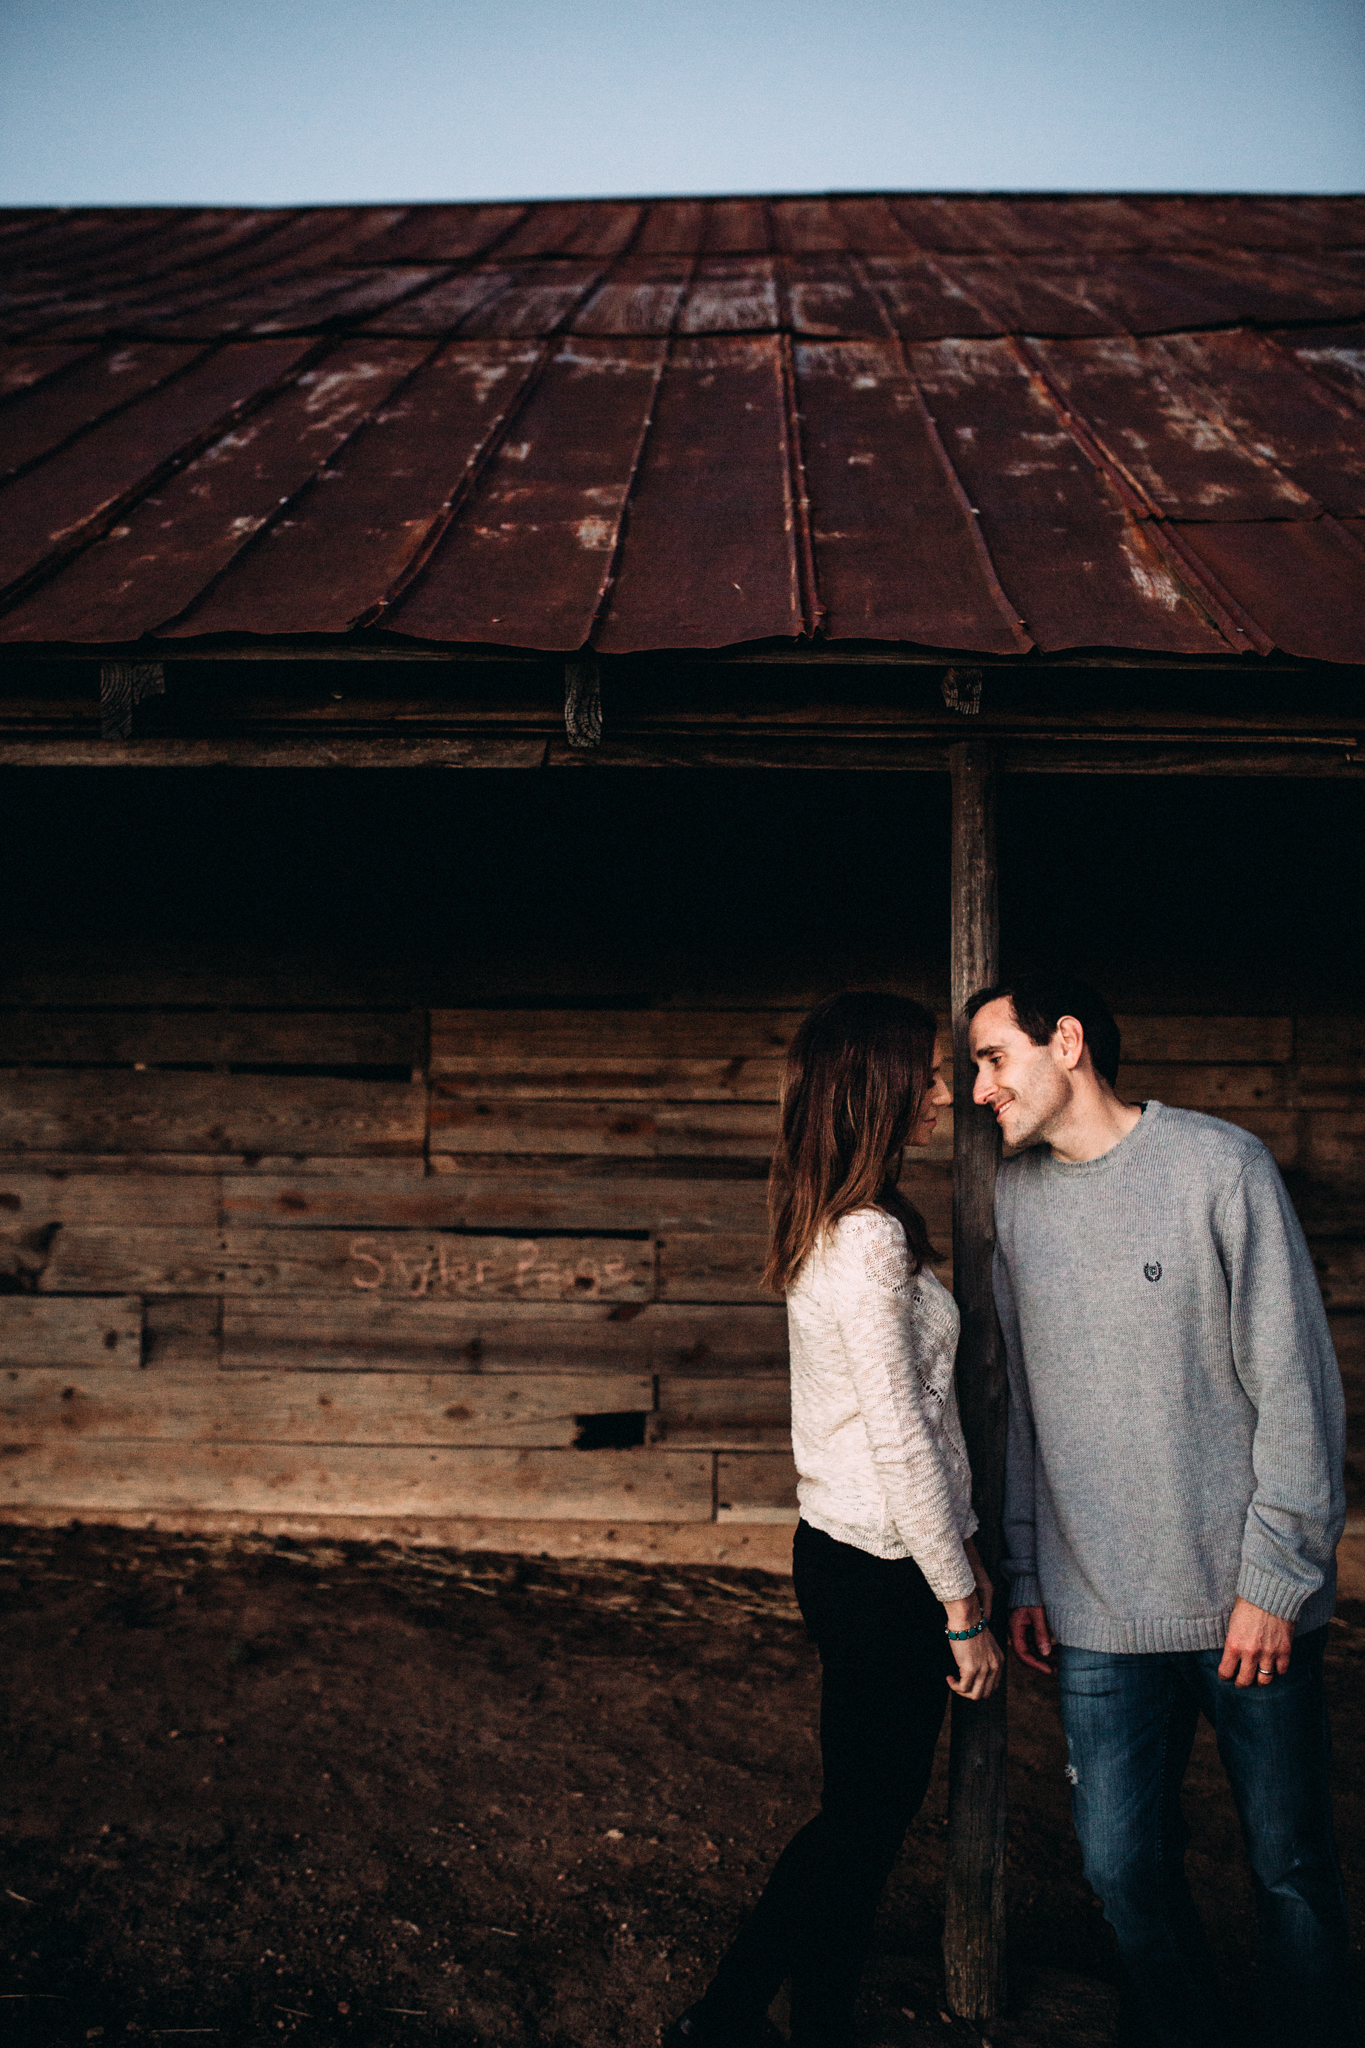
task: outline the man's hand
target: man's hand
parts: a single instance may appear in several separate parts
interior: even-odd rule
[[[1223,1681],[1234,1678],[1239,1688],[1271,1684],[1275,1676],[1286,1674],[1290,1665],[1295,1625],[1239,1597],[1232,1611],[1218,1675]]]
[[[1053,1646],[1043,1606],[1014,1607],[1009,1617],[1009,1637],[1015,1653],[1023,1663],[1036,1670],[1051,1675]]]

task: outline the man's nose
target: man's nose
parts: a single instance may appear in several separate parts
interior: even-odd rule
[[[993,1088],[993,1083],[988,1073],[979,1069],[973,1085],[972,1100],[979,1106],[984,1106],[988,1100]]]

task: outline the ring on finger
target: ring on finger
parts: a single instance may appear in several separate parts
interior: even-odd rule
[[[1268,1680],[1274,1676],[1274,1667],[1258,1667],[1258,1677],[1263,1680]]]

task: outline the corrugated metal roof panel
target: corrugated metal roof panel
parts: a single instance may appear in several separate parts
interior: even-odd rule
[[[1279,646],[1365,661],[1350,520],[1365,513],[1365,202],[1349,199],[873,194],[332,208],[49,210],[0,216],[8,342],[0,342],[1,639],[125,643],[146,634],[340,634],[371,623],[433,641],[563,648],[705,647],[808,634],[990,652],[1103,645],[1200,654]]]
[[[773,246],[769,211],[765,202],[757,199],[715,199],[709,205],[701,251],[710,256],[757,254],[769,253]]]
[[[830,255],[786,258],[780,273],[794,333],[802,336],[856,339],[882,337],[892,330],[887,311],[861,264],[849,256]]]
[[[331,262],[395,260],[378,253],[377,245],[408,216],[408,208],[377,206],[332,206],[280,210],[275,226],[246,252],[250,260],[245,266],[234,266],[235,274],[244,274],[247,269],[258,275],[282,275],[288,265],[303,269]]]
[[[94,262],[111,250],[133,248],[167,224],[185,218],[183,210],[172,208],[56,210],[48,214],[27,232],[15,253],[17,260],[34,266],[52,262],[58,269],[76,262]]]
[[[1282,248],[1356,242],[1365,239],[1365,202],[1355,198],[1298,198],[1277,201],[1269,198],[1186,195],[1133,195],[1131,202],[1151,224],[1151,248],[1242,246],[1250,248]]]
[[[707,209],[705,200],[659,201],[651,204],[630,252],[636,257],[694,256],[700,250]]]
[[[673,330],[688,284],[692,265],[687,257],[675,256],[634,260],[614,266],[612,272],[576,312],[571,323],[574,333],[597,334],[666,336]]]
[[[1214,289],[1202,285],[1196,272],[1188,266],[1182,270],[1160,253],[1122,252],[1114,256],[1042,257],[1030,268],[1039,281],[1062,296],[1073,293],[1098,310],[1104,323],[1098,331],[1110,333],[1166,332],[1227,321],[1226,307]]]
[[[974,298],[941,261],[874,256],[867,259],[864,267],[887,310],[894,331],[906,341],[993,335],[1005,331],[999,318]]]
[[[643,212],[639,204],[601,201],[553,203],[531,208],[523,222],[499,245],[498,254],[502,260],[574,256],[585,258],[616,256],[627,249]]]
[[[1205,394],[1209,411],[1224,422],[1228,434],[1311,494],[1327,511],[1340,516],[1365,515],[1365,414],[1315,378],[1305,377],[1293,357],[1265,336],[1241,329],[1224,332],[1169,336],[1147,343],[1147,350],[1174,366]]]
[[[884,195],[837,199],[830,203],[844,241],[844,246],[865,256],[912,256],[919,253],[919,246],[901,223]]]
[[[936,267],[959,287],[965,299],[982,309],[992,333],[1098,336],[1113,332],[1113,319],[1087,292],[1089,266],[1047,258],[1025,267],[1006,257],[969,258],[947,254],[938,259]]]
[[[168,306],[176,314],[224,299],[234,279],[250,275],[265,277],[297,274],[305,249],[315,263],[333,260],[344,248],[375,229],[365,209],[345,208],[245,214],[250,231],[199,262],[176,260],[184,241],[183,224],[179,245],[164,230],[151,237],[143,233],[130,247],[121,245],[103,261],[94,262],[73,249],[54,265],[28,267],[20,261],[7,270],[8,295],[17,309],[9,325],[26,317],[17,310],[26,307],[29,326],[37,307],[53,309],[46,326],[60,325],[64,306],[68,323],[77,321],[97,336],[128,325],[144,310]]]
[[[93,322],[100,333],[114,327],[135,334],[186,334],[209,340],[243,326],[253,307],[269,312],[300,301],[299,281],[311,280],[325,265],[368,257],[368,243],[384,223],[402,213],[394,207],[319,207],[298,213],[283,213],[266,232],[208,264],[172,269],[149,263],[133,276],[113,280],[102,322]],[[91,311],[85,311],[81,326],[92,327]]]
[[[31,236],[39,226],[47,225],[54,217],[57,210],[48,208],[35,208],[29,209],[15,208],[9,210],[0,222],[0,245],[15,245],[20,237]]]
[[[495,296],[484,302],[461,323],[460,333],[471,336],[548,336],[561,329],[588,298],[606,274],[603,264],[558,260],[541,262],[527,271],[512,270],[512,281]]]
[[[358,320],[409,295],[443,272],[404,267],[347,270],[333,267],[291,273],[286,279],[272,272],[264,277],[249,274],[229,296],[221,300],[206,299],[202,307],[179,320],[175,290],[163,288],[157,303],[139,310],[136,326],[163,334],[174,332],[179,325],[198,335],[300,331],[343,319]]]
[[[309,343],[293,340],[259,344],[232,344],[204,354],[179,373],[65,445],[0,490],[0,593],[7,595],[50,557],[62,558],[77,546],[93,522],[154,487],[165,465],[194,450],[201,439],[284,374],[308,351]]]
[[[565,246],[566,253],[587,258],[611,258],[628,254],[632,248],[644,214],[643,205],[596,202],[585,209],[585,217]]]
[[[345,632],[402,585],[465,495],[542,357],[539,345],[491,340],[449,345],[384,402],[373,419],[237,560],[171,630],[179,639],[233,631],[284,635]],[[402,362],[421,361],[421,350],[404,343]]]
[[[1231,594],[1263,624],[1275,644],[1292,655],[1332,662],[1359,663],[1365,646],[1365,539],[1332,521],[1198,525],[1182,526],[1181,537]]]
[[[1219,635],[1194,606],[1122,501],[1076,442],[1040,380],[1031,374],[1013,343],[1006,339],[916,345],[910,359],[951,461],[980,517],[983,538],[1004,588],[1035,642],[1046,652],[1076,647],[1139,646],[1171,653],[1217,653],[1225,650]]]
[[[516,204],[481,205],[421,205],[399,210],[399,218],[383,233],[371,240],[366,251],[368,259],[383,263],[410,261],[446,263],[485,257],[492,248],[506,240],[512,229],[528,214],[528,207]]]
[[[1337,329],[1297,330],[1275,337],[1309,374],[1313,380],[1324,384],[1345,396],[1354,405],[1365,411],[1365,327],[1344,326]]]
[[[35,386],[88,355],[90,350],[79,344],[56,346],[40,343],[32,346],[0,344],[0,401],[11,398]]]
[[[316,273],[306,297],[298,304],[277,306],[249,323],[249,333],[266,335],[322,325],[361,320],[383,308],[395,307],[446,274],[433,267],[393,266]]]
[[[1174,268],[1192,277],[1221,304],[1223,321],[1249,321],[1271,325],[1303,318],[1359,319],[1365,312],[1365,267],[1354,264],[1341,252],[1308,256],[1301,253],[1225,249],[1169,259]]]
[[[111,285],[105,293],[67,301],[67,321],[55,305],[38,324],[55,335],[76,331],[96,338],[113,332],[146,336],[212,339],[242,329],[257,317],[291,314],[299,327],[318,323],[327,294],[343,282],[345,274],[334,267],[363,252],[366,232],[354,209],[336,210],[326,233],[305,219],[285,222],[264,240],[216,264],[181,273],[139,275]],[[32,328],[36,317],[30,311],[24,324]]]
[[[1114,196],[1057,201],[1044,199],[1013,201],[1012,213],[1022,227],[1028,227],[1040,245],[1040,254],[1049,251],[1107,254],[1149,247],[1153,232],[1151,219],[1133,199]]]
[[[1152,511],[1177,518],[1227,520],[1313,518],[1323,508],[1251,440],[1240,440],[1219,403],[1158,340],[1109,339],[1073,342],[1034,340],[1027,345],[1031,359],[1040,365],[1076,423],[1091,435]]]
[[[930,252],[995,254],[1004,250],[1031,255],[1066,246],[1055,227],[1040,231],[1038,225],[1024,217],[1015,222],[1009,201],[932,195],[894,195],[890,201],[898,220],[919,246]]]
[[[136,247],[136,264],[143,274],[177,273],[246,256],[265,245],[289,217],[276,209],[245,210],[220,208],[206,210],[189,218],[169,221],[154,235],[140,239]],[[92,281],[100,275],[127,275],[127,257],[114,253],[98,265],[83,263],[83,274]]]
[[[62,352],[77,363],[58,383],[24,393],[0,413],[0,478],[14,474],[174,375],[200,353],[195,345],[167,346],[148,343],[133,343],[100,352],[77,349]],[[26,362],[32,361],[34,350],[18,351]]]
[[[836,207],[827,199],[778,201],[771,208],[776,249],[791,255],[817,255],[846,250],[849,245]]]
[[[685,334],[713,334],[775,331],[781,324],[776,260],[769,256],[709,258],[700,264],[687,295],[679,327]]]
[[[774,336],[679,340],[674,346],[631,497],[629,520],[603,624],[595,638],[604,651],[624,652],[655,647],[693,648],[799,634],[803,628],[782,342]]]
[[[421,577],[389,618],[397,630],[427,639],[451,638],[571,651],[586,643],[602,601],[665,353],[660,340],[600,340],[576,337],[556,349],[455,524],[436,550]]]
[[[396,385],[419,365],[427,351],[421,343],[346,342],[281,390],[274,402],[241,421],[132,509],[107,536],[77,558],[57,580],[40,586],[10,617],[10,637],[31,642],[58,639],[136,638],[150,620],[164,629],[239,557],[250,563],[249,545],[269,522],[291,527],[292,501],[330,464],[361,422],[381,409]],[[324,563],[313,561],[306,587],[311,600]],[[233,610],[233,595],[212,592],[206,602]]]
[[[960,484],[952,470],[897,342],[798,344],[795,363],[804,464],[810,500],[817,586],[826,609],[825,629],[834,640],[892,640],[1005,654],[1023,651],[1029,642],[997,584]]]
[[[459,330],[476,314],[486,316],[486,323],[496,328],[493,306],[517,280],[518,273],[512,268],[489,268],[442,274],[437,281],[391,305],[367,322],[368,329],[390,335],[423,335],[435,339]]]

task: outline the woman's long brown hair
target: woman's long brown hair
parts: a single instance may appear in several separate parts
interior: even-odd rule
[[[902,1222],[914,1272],[936,1256],[923,1217],[897,1188],[901,1152],[930,1087],[937,1025],[933,1012],[911,998],[876,992],[847,992],[828,997],[805,1018],[791,1041],[784,1074],[780,1136],[769,1179],[770,1246],[762,1282],[774,1293],[788,1288],[821,1233],[845,1214],[873,1204]]]

